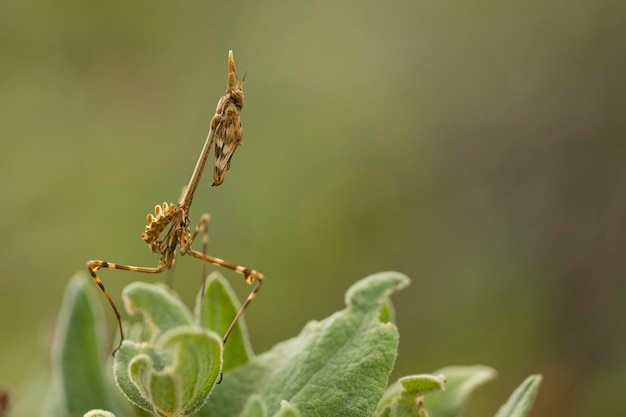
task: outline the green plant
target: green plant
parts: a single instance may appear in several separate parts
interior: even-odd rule
[[[53,375],[50,394],[42,414],[46,416],[86,416],[95,417],[160,415],[165,416],[239,416],[243,417],[352,416],[400,417],[419,416],[443,417],[459,415],[462,407],[474,389],[495,376],[493,369],[483,366],[445,368],[430,375],[415,375],[404,377],[387,387],[388,378],[395,360],[398,343],[397,327],[391,323],[393,312],[388,296],[410,282],[404,275],[388,272],[374,275],[359,281],[346,292],[346,308],[321,321],[309,322],[298,336],[278,344],[268,352],[256,356],[252,354],[244,321],[240,321],[224,349],[218,335],[223,333],[239,305],[227,282],[217,273],[210,274],[204,298],[199,296],[193,313],[165,286],[134,282],[125,288],[123,297],[128,313],[142,315],[143,322],[128,326],[129,339],[124,342],[113,362],[115,384],[101,358],[106,357],[100,332],[104,328],[102,314],[90,280],[79,274],[69,284],[58,322],[58,329],[53,348]],[[496,417],[521,417],[527,415],[542,377],[536,375],[528,378],[499,410]],[[115,383],[128,401],[118,394]]]

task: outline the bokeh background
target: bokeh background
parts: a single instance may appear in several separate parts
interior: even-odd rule
[[[217,101],[225,89],[227,51],[233,48],[240,76],[246,71],[243,146],[238,150],[223,186],[210,188],[210,174],[204,177],[191,211],[193,223],[204,211],[212,213],[210,253],[264,271],[268,281],[246,315],[253,344],[258,353],[297,333],[308,320],[322,318],[343,307],[343,293],[356,280],[382,270],[401,270],[413,279],[412,287],[394,296],[401,342],[394,378],[454,364],[487,364],[499,370],[499,378],[476,393],[467,415],[490,416],[527,375],[538,372],[545,376],[532,416],[626,415],[622,393],[626,378],[626,181],[625,110],[626,38],[624,28],[626,6],[610,1],[403,1],[319,2],[158,0],[3,0],[0,4],[0,185],[3,199],[0,220],[0,378],[14,389],[16,402],[30,401],[31,381],[46,363],[47,346],[66,282],[92,258],[148,266],[158,261],[140,238],[146,214],[161,201],[176,202],[193,169]],[[176,289],[190,303],[200,282],[200,264],[181,257],[174,272]],[[100,276],[118,301],[123,286],[132,280],[165,278],[105,270]],[[250,290],[237,275],[226,273],[242,299]],[[114,336],[113,315],[101,299],[110,320],[110,336]]]

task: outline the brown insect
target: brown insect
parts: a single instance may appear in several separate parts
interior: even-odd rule
[[[149,245],[151,250],[161,256],[156,267],[140,267],[113,263],[100,260],[91,260],[87,262],[89,272],[108,300],[116,315],[121,336],[120,344],[115,348],[114,353],[121,347],[124,337],[120,314],[110,295],[97,275],[98,270],[106,268],[146,273],[160,273],[173,267],[178,249],[181,255],[188,254],[197,259],[232,270],[244,276],[247,284],[256,284],[236,315],[223,337],[224,344],[237,322],[259,290],[265,277],[258,271],[231,263],[195,250],[191,246],[200,231],[207,230],[209,215],[205,213],[192,233],[189,227],[188,213],[198,184],[209,154],[214,139],[216,143],[214,176],[212,185],[219,185],[224,181],[225,175],[236,147],[241,143],[242,132],[239,112],[244,105],[243,82],[237,83],[233,53],[229,51],[228,59],[229,71],[226,95],[220,98],[215,114],[211,121],[210,130],[188,185],[184,189],[177,205],[165,202],[161,205],[155,206],[154,213],[147,214],[147,225],[141,237]],[[205,246],[209,236],[205,234],[204,242]]]
[[[243,86],[245,79],[239,84],[236,78],[234,61],[229,53],[229,70],[228,85],[226,93],[218,102],[216,113],[213,118],[211,124],[211,128],[215,133],[215,154],[214,173],[212,185],[215,186],[219,185],[224,181],[226,170],[230,169],[230,161],[236,149],[241,143],[243,133],[239,113],[243,106],[244,95],[243,94]]]

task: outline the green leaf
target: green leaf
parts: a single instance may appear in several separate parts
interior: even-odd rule
[[[396,319],[396,314],[395,309],[390,299],[387,299],[381,308],[380,313],[379,320],[384,323],[395,323]]]
[[[109,411],[97,409],[93,409],[95,410],[90,410],[89,412],[85,413],[83,417],[115,417],[115,415]]]
[[[66,290],[61,310],[57,320],[57,326],[51,352],[52,370],[52,381],[50,397],[43,410],[45,416],[56,416],[81,415],[95,407],[118,409],[103,368],[103,360],[109,353],[103,349],[104,332],[106,329],[100,300],[95,293],[93,281],[80,272],[71,279]]]
[[[377,408],[376,416],[397,417],[415,417],[423,415],[423,396],[432,392],[444,390],[445,377],[442,375],[437,376],[431,375],[414,375],[401,378],[387,389]]]
[[[217,272],[213,272],[207,278],[204,298],[197,297],[195,315],[197,323],[223,336],[238,312],[240,305],[234,292],[224,277]],[[247,362],[253,354],[244,318],[241,317],[231,333],[224,347],[223,364],[223,372]]]
[[[126,340],[116,354],[114,362],[113,372],[117,386],[128,400],[141,409],[153,412],[153,407],[149,399],[145,398],[137,387],[131,380],[129,372],[129,368],[130,364],[134,359],[143,355],[159,358],[154,352],[153,345],[136,343],[132,341]]]
[[[127,312],[131,315],[141,314],[144,322],[145,340],[153,343],[159,335],[159,334],[179,326],[189,325],[193,324],[192,317],[190,311],[169,288],[160,284],[151,284],[143,282],[135,282],[126,286],[123,291],[122,296]]]
[[[126,306],[131,311],[140,313],[150,330],[147,341],[124,341],[115,358],[114,369],[115,380],[124,395],[135,405],[145,410],[159,415],[176,416],[189,415],[198,410],[205,402],[220,374],[222,347],[221,339],[214,332],[191,325],[191,313],[172,292],[161,286],[137,282],[126,287],[123,293]]]
[[[481,365],[474,366],[460,366],[443,368],[434,373],[445,375],[447,382],[445,391],[431,394],[425,398],[424,402],[430,417],[451,417],[459,415],[463,406],[475,389],[486,382],[496,377],[496,371],[489,367]]]
[[[212,332],[194,327],[182,326],[164,333],[154,347],[129,341],[124,342],[116,357],[114,372],[119,387],[131,402],[144,410],[161,415],[189,415],[197,411],[205,402],[219,377],[221,361],[221,340]]]
[[[432,375],[413,375],[411,376],[407,376],[399,379],[399,382],[403,388],[402,395],[413,397],[425,395],[432,392],[445,390],[444,384],[446,383],[446,379],[444,375],[440,375],[436,376]]]
[[[288,402],[284,400],[282,402],[281,400],[281,405],[280,410],[272,417],[300,417],[300,414],[296,408],[292,406],[289,402]]]
[[[409,284],[409,279],[403,274],[388,272],[371,276],[357,283],[349,289],[346,296],[347,308],[319,322],[309,322],[298,336],[277,345],[270,351],[255,357],[245,364],[225,373],[221,385],[213,393],[199,415],[206,416],[239,416],[248,397],[255,393],[262,397],[270,415],[278,413],[281,400],[287,400],[304,416],[348,416],[360,417],[372,415],[382,394],[395,359],[398,342],[397,329],[393,324],[379,322],[380,309],[390,293]]]
[[[535,397],[542,379],[542,375],[531,375],[516,389],[505,404],[500,408],[495,417],[525,417],[530,410],[534,402]]]
[[[260,396],[254,394],[249,397],[243,412],[242,411],[241,417],[267,417],[267,409],[265,404],[263,400]]]

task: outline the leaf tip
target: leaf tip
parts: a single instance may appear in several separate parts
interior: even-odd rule
[[[389,271],[375,274],[362,279],[353,285],[347,290],[345,298],[346,305],[361,305],[382,304],[383,300],[392,293],[409,285],[410,280],[405,274]]]

